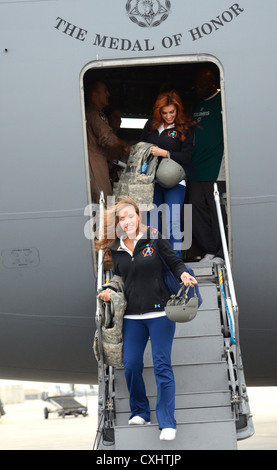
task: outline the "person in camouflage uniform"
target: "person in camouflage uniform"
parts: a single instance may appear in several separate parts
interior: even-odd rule
[[[108,122],[108,120],[102,110],[109,104],[109,98],[110,94],[105,84],[100,81],[90,82],[87,88],[86,95],[86,105],[87,137],[90,172],[91,192],[93,202],[99,202],[100,191],[104,192],[105,201],[107,202],[107,196],[112,196],[112,187],[109,176],[108,159],[113,160],[115,157],[118,158],[118,152],[121,150],[122,155],[129,152],[130,148],[128,144],[117,137]],[[116,153],[113,155],[113,149]]]

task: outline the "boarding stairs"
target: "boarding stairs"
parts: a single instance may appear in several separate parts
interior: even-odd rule
[[[118,450],[237,450],[237,440],[249,438],[254,432],[245,383],[239,343],[238,322],[238,313],[235,300],[231,299],[233,286],[225,266],[206,264],[190,263],[198,280],[203,302],[195,319],[189,323],[177,323],[172,353],[172,361],[176,386],[176,407],[177,435],[175,441],[160,441],[158,425],[155,414],[156,394],[156,386],[152,361],[151,344],[149,340],[144,357],[144,378],[151,409],[151,425],[143,426],[127,425],[130,414],[128,393],[123,369],[107,367],[99,364],[99,419],[95,445],[96,449]]]

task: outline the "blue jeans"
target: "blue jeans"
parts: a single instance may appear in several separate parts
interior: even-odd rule
[[[177,255],[181,258],[181,246],[182,240],[180,218],[181,214],[181,210],[184,204],[186,192],[186,186],[179,184],[170,189],[166,189],[162,187],[156,182],[154,192],[154,198],[153,202],[156,207],[148,213],[147,224],[158,229],[161,233],[163,229],[159,212],[159,208],[162,204],[166,205],[165,223],[166,227],[167,237]]]
[[[129,393],[129,397],[131,413],[130,419],[137,415],[150,422],[150,409],[143,378],[143,355],[149,336],[151,340],[152,353],[157,390],[156,414],[160,430],[161,428],[176,428],[176,422],[174,417],[175,405],[175,381],[171,363],[171,352],[175,329],[176,324],[165,316],[156,318],[141,320],[124,319],[123,328],[123,361],[125,372],[125,376]]]

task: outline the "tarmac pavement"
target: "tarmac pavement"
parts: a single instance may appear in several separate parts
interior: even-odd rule
[[[5,405],[4,408],[6,413],[3,417],[0,423],[0,450],[92,450],[97,426],[97,396],[90,396],[86,405],[86,398],[77,396],[76,400],[84,406],[88,406],[88,416],[84,417],[80,415],[77,417],[71,416],[59,417],[57,413],[50,413],[48,419],[44,419],[44,407],[53,408],[50,403],[40,400],[27,400],[23,404]]]
[[[54,413],[50,413],[48,420],[44,419],[44,407],[51,407],[50,403],[39,400],[28,400],[21,404],[4,406],[6,414],[0,421],[0,450],[92,450],[97,426],[97,396],[89,396],[86,403],[86,397],[75,398],[83,405],[88,406],[88,417],[80,416],[76,417],[70,416],[63,418]],[[277,387],[273,388],[248,388],[251,411],[253,415],[255,434],[252,438],[238,442],[238,450],[277,450]]]

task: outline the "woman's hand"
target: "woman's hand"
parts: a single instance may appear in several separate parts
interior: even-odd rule
[[[106,289],[104,290],[98,294],[98,296],[101,300],[106,302],[111,300],[110,290],[108,289]]]
[[[167,150],[162,149],[156,146],[152,146],[154,147],[151,147],[151,154],[156,157],[162,157],[166,158],[167,156],[167,152],[168,154]]]
[[[187,272],[183,272],[180,277],[181,280],[187,288],[189,286],[192,287],[193,287],[198,283],[196,279]]]

